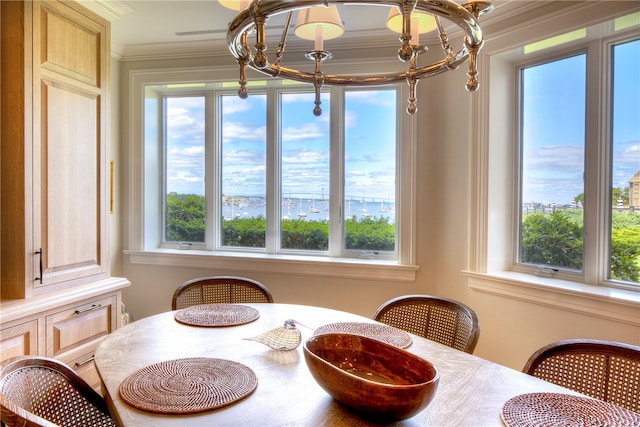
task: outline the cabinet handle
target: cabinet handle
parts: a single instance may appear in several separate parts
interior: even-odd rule
[[[39,255],[39,277],[36,277],[35,280],[39,280],[42,285],[43,281],[43,251],[41,247],[39,250],[34,253],[37,255]]]
[[[86,308],[79,310],[75,310],[75,315],[79,314],[94,310],[101,307],[101,304],[92,304],[92,305]]]
[[[76,362],[74,366],[76,367],[74,368],[78,368],[93,361],[95,358],[95,356],[93,354],[92,356],[85,360],[80,362]]]

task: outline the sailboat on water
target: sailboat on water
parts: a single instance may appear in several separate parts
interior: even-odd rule
[[[297,215],[297,216],[302,218],[307,216],[307,213],[303,211],[302,210],[302,198],[300,198],[299,203],[299,209]]]
[[[382,200],[381,203],[380,207],[379,212],[388,212],[392,210],[393,209],[389,206],[385,206],[384,204],[384,200]]]
[[[311,202],[312,200],[311,206],[309,209],[310,212],[313,213],[319,213],[320,211],[319,209],[315,207],[315,199],[313,194],[312,197]]]

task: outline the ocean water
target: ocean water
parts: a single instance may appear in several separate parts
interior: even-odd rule
[[[329,218],[328,200],[306,198],[300,199],[287,199],[282,200],[281,207],[281,218],[286,219],[297,219],[307,221],[315,221]],[[378,218],[383,217],[389,218],[391,223],[395,223],[395,211],[391,203],[383,201],[367,201],[350,199],[345,202],[345,216],[350,217],[354,216],[359,220],[366,217]],[[260,216],[266,216],[264,199],[256,197],[234,197],[233,199],[228,198],[223,205],[223,217],[228,220],[234,218],[248,218]]]

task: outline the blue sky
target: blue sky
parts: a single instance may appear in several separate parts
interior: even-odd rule
[[[637,74],[640,69],[640,41],[636,41],[617,46],[615,52],[614,94],[613,113],[614,117],[613,128],[614,154],[613,183],[616,187],[628,186],[629,175],[640,171],[640,81]]]
[[[585,130],[591,129],[585,122],[585,55],[578,55],[569,58],[525,69],[525,90],[523,94],[524,116],[523,140],[524,146],[523,202],[529,202],[566,204],[571,202],[575,196],[584,192],[583,186]],[[627,187],[630,179],[640,168],[640,82],[635,75],[640,67],[640,41],[617,46],[615,60],[613,122],[613,158],[612,181],[614,187]]]
[[[525,152],[523,202],[569,204],[583,189],[585,122],[585,79],[579,75],[585,70],[584,56],[576,56],[564,60],[529,69],[526,73],[527,91],[524,95],[526,116],[524,132]],[[345,184],[347,197],[390,200],[394,198],[395,158],[392,141],[396,132],[391,118],[395,113],[395,92],[369,89],[347,93],[345,120],[346,149]],[[329,187],[329,124],[330,110],[327,95],[322,96],[323,114],[319,117],[312,115],[314,94],[291,93],[282,97],[282,169],[282,197],[327,197]],[[241,100],[233,93],[223,98],[224,119],[222,123],[224,194],[252,196],[265,194],[266,158],[266,96],[251,88],[249,99]],[[640,41],[616,46],[615,60],[613,122],[613,186],[626,188],[629,180],[640,168],[640,81],[635,74],[640,66]],[[180,193],[204,194],[204,100],[199,97],[172,100],[168,111],[169,159],[168,190]]]
[[[345,189],[348,197],[393,200],[395,193],[395,90],[369,89],[364,91],[354,91],[347,94],[345,104],[345,132],[347,143],[345,151]],[[328,94],[322,94],[322,116],[313,116],[314,94],[293,92],[282,95],[281,159],[283,197],[327,197],[329,190],[330,130],[329,126],[330,110]],[[260,196],[265,194],[266,170],[266,97],[263,93],[251,93],[245,101],[232,94],[222,97],[223,120],[221,124],[223,191],[224,195]],[[204,101],[199,97],[170,99],[168,111],[169,159],[169,192],[203,194],[204,152]]]

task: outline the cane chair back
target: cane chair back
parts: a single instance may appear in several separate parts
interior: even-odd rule
[[[398,297],[390,300],[381,305],[372,317],[378,321],[426,338],[468,353],[473,353],[478,340],[480,331],[478,318],[475,312],[469,307],[462,303],[446,298],[427,295],[409,295]]]
[[[559,341],[543,347],[531,355],[523,369],[523,372],[592,397],[611,403],[636,412],[640,412],[640,347],[622,343],[597,340],[576,339]]]
[[[270,292],[264,285],[257,281],[247,278],[231,276],[213,276],[193,279],[186,282],[179,286],[175,291],[172,300],[172,310],[180,309],[199,304],[230,303],[273,303],[274,301]]]
[[[8,426],[24,426],[101,427],[115,426],[115,421],[111,418],[104,399],[68,366],[56,360],[44,357],[23,356],[5,361],[0,372],[0,419]]]

